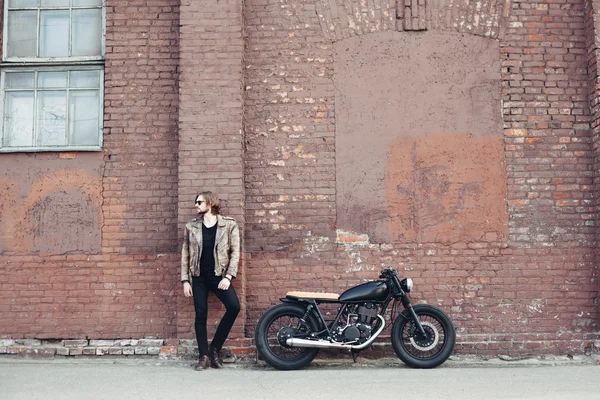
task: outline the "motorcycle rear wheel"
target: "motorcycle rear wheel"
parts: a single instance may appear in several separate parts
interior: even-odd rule
[[[454,326],[450,318],[440,309],[431,305],[420,304],[413,307],[428,337],[422,337],[412,319],[411,313],[407,310],[400,314],[394,323],[391,337],[393,349],[398,357],[407,365],[414,368],[434,368],[445,362],[451,354],[455,346],[456,334]]]
[[[307,319],[307,323],[299,326],[300,319],[305,315],[305,308],[292,304],[280,304],[270,309],[260,318],[255,331],[255,342],[258,354],[266,363],[274,368],[281,370],[292,370],[301,368],[311,363],[320,349],[311,348],[289,347],[280,344],[277,335],[280,329],[287,327],[295,328],[304,333],[317,332],[318,325],[312,315]]]

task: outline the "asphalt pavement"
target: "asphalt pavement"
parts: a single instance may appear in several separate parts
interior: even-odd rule
[[[448,400],[521,399],[600,400],[600,365],[588,358],[572,359],[567,358],[511,360],[451,360],[442,366],[432,370],[419,370],[407,368],[399,361],[391,359],[371,361],[361,360],[355,364],[350,360],[332,361],[316,361],[307,368],[299,371],[276,371],[261,363],[229,364],[222,370],[193,371],[192,362],[127,359],[102,359],[27,360],[1,357],[0,362],[0,400],[37,399],[179,399],[241,399],[245,400],[262,399],[292,400],[325,399],[441,399]]]

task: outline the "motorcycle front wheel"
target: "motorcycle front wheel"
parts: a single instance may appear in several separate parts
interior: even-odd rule
[[[311,348],[290,347],[281,344],[278,338],[278,334],[283,330],[293,333],[304,333],[317,332],[318,325],[312,316],[307,319],[306,323],[301,323],[300,319],[304,316],[305,312],[304,308],[298,305],[290,304],[280,304],[270,309],[260,318],[255,331],[255,342],[258,354],[266,363],[274,368],[281,370],[289,370],[298,369],[310,364],[317,354],[319,349]]]
[[[439,308],[429,305],[415,305],[413,308],[419,319],[425,331],[425,337],[420,333],[414,322],[410,312],[406,310],[400,314],[394,323],[391,337],[393,349],[398,357],[407,365],[414,368],[434,368],[446,361],[453,351],[456,339],[456,334],[454,326],[450,318]]]

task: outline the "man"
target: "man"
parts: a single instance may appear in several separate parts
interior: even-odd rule
[[[220,351],[231,329],[240,310],[240,303],[231,282],[236,277],[240,256],[239,228],[234,218],[219,215],[219,201],[217,196],[208,190],[196,196],[195,205],[198,217],[188,222],[185,227],[181,261],[181,280],[183,284],[183,292],[186,297],[193,297],[195,312],[195,326],[199,355],[199,361],[195,369],[199,372],[211,367],[220,369],[223,365],[220,355]],[[208,346],[206,325],[208,308],[208,291],[212,291],[225,306],[226,311],[220,322],[210,346]]]

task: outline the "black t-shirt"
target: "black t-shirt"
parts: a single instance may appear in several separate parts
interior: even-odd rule
[[[202,251],[200,261],[200,271],[201,275],[208,276],[213,276],[215,272],[215,264],[214,253],[216,234],[217,228],[217,224],[214,224],[212,227],[208,228],[202,223]]]

